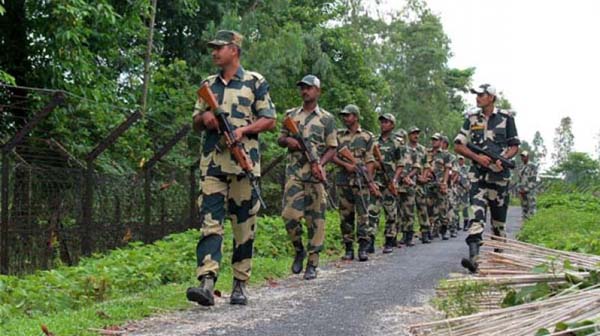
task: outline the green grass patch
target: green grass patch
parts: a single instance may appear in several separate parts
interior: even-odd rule
[[[58,335],[97,335],[89,328],[101,328],[120,324],[161,312],[186,308],[192,305],[185,300],[185,288],[198,283],[194,278],[196,265],[195,250],[199,235],[197,229],[174,234],[152,244],[131,243],[127,248],[115,250],[105,255],[98,255],[82,260],[78,266],[72,267],[63,266],[49,271],[41,271],[25,276],[0,276],[0,335],[41,335],[40,324],[47,325],[49,330]],[[278,217],[264,217],[259,220],[256,240],[251,285],[259,285],[270,279],[280,278],[289,275],[293,254],[282,219]],[[337,212],[327,213],[326,249],[322,256],[323,262],[338,257],[342,246]],[[232,246],[231,226],[227,222],[223,249],[224,257],[216,289],[226,293],[231,290],[232,280],[230,262]]]

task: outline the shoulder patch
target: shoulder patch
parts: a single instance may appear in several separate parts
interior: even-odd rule
[[[472,116],[477,115],[481,112],[481,109],[479,108],[471,108],[466,111],[465,110],[465,115],[468,117]]]
[[[260,73],[252,71],[246,71],[246,73],[253,77],[255,79],[259,81],[259,82],[264,80],[264,75],[263,77]]]
[[[298,107],[293,107],[295,108],[291,108],[285,111],[285,115],[288,115],[298,110],[300,108]]]
[[[498,109],[498,112],[502,114],[510,117],[514,117],[516,115],[516,111],[512,110]]]
[[[218,76],[217,74],[216,74],[208,76],[204,81],[203,79],[202,84],[205,83],[209,83],[207,84],[212,85],[216,80]]]

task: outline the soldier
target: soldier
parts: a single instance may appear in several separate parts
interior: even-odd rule
[[[429,168],[426,158],[426,148],[417,141],[419,141],[420,129],[414,126],[409,129],[408,139],[409,141],[405,148],[405,156],[403,160],[403,171],[401,177],[405,192],[400,199],[402,210],[401,215],[404,217],[400,219],[403,235],[403,243],[407,246],[413,246],[412,240],[414,235],[414,223],[415,210],[418,217],[421,231],[421,239],[424,244],[430,243],[430,221],[427,212],[427,205],[425,192],[423,186],[427,182],[422,173],[424,170]]]
[[[256,224],[256,215],[260,207],[257,193],[253,190],[251,179],[245,175],[239,164],[234,160],[219,131],[222,126],[213,112],[209,110],[208,102],[199,99],[194,107],[193,122],[194,128],[199,131],[204,131],[204,141],[200,161],[201,189],[200,206],[201,237],[197,245],[197,277],[201,282],[200,287],[192,287],[187,290],[187,299],[208,307],[214,304],[213,288],[219,274],[219,267],[222,257],[223,225],[226,213],[229,213],[233,230],[234,242],[232,258],[233,286],[230,303],[246,305],[247,301],[246,284],[251,274],[251,262]],[[253,165],[253,176],[260,176],[260,159],[258,133],[274,129],[276,121],[275,109],[269,94],[269,86],[263,76],[255,72],[247,71],[240,65],[240,59],[242,44],[242,35],[233,31],[218,31],[214,40],[207,43],[212,50],[213,62],[222,70],[217,74],[209,77],[203,82],[208,84],[220,106],[219,113],[223,113],[235,128],[234,134],[236,140],[240,141],[247,152]]]
[[[469,166],[465,164],[465,159],[463,155],[458,155],[458,173],[459,203],[462,214],[463,222],[463,231],[467,231],[470,223],[470,213],[469,215],[470,199],[469,195],[470,189],[470,182],[468,176]]]
[[[431,136],[432,144],[432,148],[428,149],[427,158],[430,168],[426,170],[425,178],[428,182],[426,186],[429,208],[429,216],[431,224],[431,230],[435,238],[439,232],[444,240],[448,240],[447,234],[449,222],[449,201],[448,197],[449,189],[448,187],[449,175],[452,165],[451,159],[447,152],[444,152],[441,147],[442,143],[442,134],[436,133]]]
[[[371,132],[361,129],[359,122],[359,108],[353,104],[348,104],[340,113],[347,128],[338,130],[338,153],[345,148],[349,149],[356,160],[356,164],[344,160],[338,155],[334,156],[333,160],[339,167],[336,179],[336,184],[339,188],[339,203],[341,218],[340,228],[345,246],[345,254],[342,260],[354,260],[354,249],[353,245],[356,235],[359,245],[358,257],[360,261],[368,261],[367,251],[374,233],[373,229],[370,225],[368,215],[368,206],[370,199],[369,191],[375,194],[379,192],[377,187],[372,179],[374,167],[373,147],[375,142],[374,136]],[[362,178],[359,173],[360,166],[366,169],[367,181]],[[357,222],[355,227],[355,218]]]
[[[449,212],[449,223],[450,237],[455,238],[459,229],[459,221],[460,217],[459,208],[458,168],[456,156],[448,150],[449,146],[449,140],[447,136],[443,135],[442,138],[442,143],[441,150],[449,156],[452,167],[449,172],[448,189],[449,189],[448,198],[450,211]]]
[[[381,167],[377,157],[375,164],[377,171],[375,180],[382,194],[382,198],[373,198],[372,203],[369,209],[369,216],[374,232],[377,232],[377,227],[380,219],[381,207],[383,206],[386,220],[385,229],[385,240],[383,253],[391,253],[393,250],[394,242],[397,232],[397,182],[402,170],[398,165],[399,161],[403,158],[402,145],[392,134],[396,121],[395,117],[390,113],[385,113],[379,117],[381,133],[377,139],[377,145],[381,154],[381,160],[385,166]]]
[[[305,219],[308,235],[308,259],[304,275],[304,279],[308,280],[316,278],[319,259],[319,253],[322,249],[325,236],[325,213],[327,205],[325,184],[326,178],[323,167],[335,154],[337,143],[334,116],[318,106],[321,89],[320,79],[313,75],[307,75],[297,83],[303,102],[302,106],[288,110],[285,116],[298,124],[302,137],[310,146],[304,149],[298,138],[291,135],[289,130],[283,127],[278,142],[279,146],[288,148],[286,172],[287,179],[284,190],[284,204],[282,216],[286,224],[286,228],[296,252],[295,258],[291,268],[294,274],[298,274],[302,271],[303,263],[306,253],[302,238],[302,229],[301,218]],[[304,150],[313,151],[312,156],[318,160],[311,163]]]
[[[455,139],[455,152],[469,158],[474,162],[470,170],[472,211],[474,215],[466,240],[469,247],[469,258],[463,258],[462,265],[472,272],[476,272],[478,267],[477,260],[486,218],[486,211],[489,206],[492,222],[492,229],[497,236],[505,236],[505,225],[508,203],[508,186],[511,172],[503,165],[501,160],[494,160],[489,156],[482,153],[476,153],[467,147],[468,142],[478,146],[494,155],[499,155],[506,159],[511,159],[517,152],[520,143],[514,118],[512,113],[495,107],[497,97],[495,88],[488,84],[484,84],[470,91],[477,95],[476,101],[478,109],[467,114],[466,119],[459,133]]]
[[[520,153],[523,165],[519,172],[519,178],[518,191],[521,199],[522,215],[523,220],[529,219],[535,213],[536,207],[535,191],[537,182],[537,166],[533,163],[529,161],[529,154],[526,150]]]

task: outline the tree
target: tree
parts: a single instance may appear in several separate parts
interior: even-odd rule
[[[574,144],[574,136],[572,132],[572,121],[570,117],[562,118],[559,126],[555,130],[554,147],[554,151],[552,155],[552,159],[554,166],[558,166],[567,159],[568,155],[572,152]]]
[[[583,185],[600,178],[600,166],[598,161],[591,158],[588,153],[576,152],[570,152],[567,156],[564,161],[559,164],[555,169],[556,172],[565,174],[565,180],[570,183],[574,183],[578,185]]]
[[[544,143],[544,140],[539,131],[536,131],[532,143],[532,155],[533,155],[532,159],[537,162],[541,164],[544,160],[547,155],[547,149]]]

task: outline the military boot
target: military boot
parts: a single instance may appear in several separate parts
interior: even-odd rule
[[[479,246],[480,248],[479,242],[470,242],[468,243],[469,249],[469,259],[465,258],[464,257],[461,261],[461,265],[465,268],[466,268],[472,273],[476,273],[478,268],[478,264],[476,260],[477,257],[479,253]]]
[[[468,219],[464,219],[463,222],[463,231],[468,231],[469,227],[469,221]]]
[[[375,235],[371,235],[369,236],[371,239],[369,245],[367,249],[367,253],[371,254],[375,253],[375,240],[376,236]]]
[[[386,241],[382,252],[385,254],[390,253],[393,251],[394,242],[394,238],[392,237],[386,237]]]
[[[348,242],[346,243],[345,244],[345,253],[343,257],[342,256],[342,260],[353,260],[354,258],[354,253],[353,244],[352,242]]]
[[[317,273],[316,266],[314,265],[309,261],[307,264],[306,269],[304,275],[304,280],[311,280],[316,278],[317,277]]]
[[[248,300],[247,296],[248,298],[246,287],[246,282],[234,278],[233,283],[233,287],[232,292],[230,298],[230,304],[241,305],[246,305]]]
[[[213,292],[214,290],[215,278],[211,274],[207,274],[200,279],[201,283],[199,287],[192,287],[188,288],[186,292],[186,296],[189,301],[197,302],[199,305],[206,306],[214,306],[214,296]]]
[[[423,231],[422,233],[421,231],[421,240],[423,244],[427,244],[431,243],[430,237],[431,233],[432,232],[427,232]]]
[[[360,241],[359,239],[359,244],[358,257],[359,261],[363,262],[368,260],[368,255],[367,251],[370,243],[366,240],[362,239]]]
[[[440,228],[441,236],[442,240],[448,240],[449,238],[447,233],[448,233],[447,227],[446,225],[442,225]]]
[[[413,242],[414,231],[406,231],[405,234],[405,245],[409,247],[413,247],[415,245]]]
[[[306,253],[304,249],[304,247],[301,241],[297,241],[293,243],[296,252],[293,263],[291,267],[292,273],[297,274],[298,274],[302,271],[303,267],[303,262],[306,255]]]
[[[456,238],[457,236],[457,230],[454,228],[453,227],[450,231],[450,237],[452,238]]]

